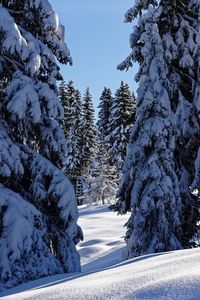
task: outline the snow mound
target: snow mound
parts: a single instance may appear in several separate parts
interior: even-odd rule
[[[124,245],[122,236],[124,231],[122,226],[128,216],[117,216],[114,212],[102,207],[89,207],[83,206],[80,210],[80,224],[84,230],[85,234],[85,240],[80,244],[79,249],[82,258],[83,272],[74,274],[59,275],[41,279],[6,292],[7,296],[2,294],[4,300],[12,299],[16,300],[20,299],[79,299],[90,300],[111,299],[115,300],[122,299],[155,299],[163,299],[196,300],[200,299],[200,249],[183,250],[149,255],[132,259],[124,262],[120,262]],[[9,297],[8,293],[12,294]]]

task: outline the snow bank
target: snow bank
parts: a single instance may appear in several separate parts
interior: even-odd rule
[[[79,299],[90,300],[111,299],[115,300],[122,299],[155,299],[164,299],[195,300],[200,298],[200,249],[183,250],[172,252],[154,254],[132,259],[124,262],[120,262],[121,253],[124,245],[122,244],[124,231],[122,225],[127,217],[119,216],[105,208],[99,207],[86,208],[85,206],[80,209],[80,224],[84,230],[85,234],[85,241],[79,245],[79,249],[82,257],[83,273],[60,275],[42,279],[6,292],[12,293],[12,296],[5,296],[1,299],[9,300],[28,299]]]

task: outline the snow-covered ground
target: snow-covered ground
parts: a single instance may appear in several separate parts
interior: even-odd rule
[[[121,257],[124,245],[123,238],[125,231],[123,225],[127,220],[128,216],[118,216],[113,212],[104,207],[83,207],[80,208],[80,216],[79,223],[82,227],[85,234],[85,239],[79,246],[82,264],[82,273],[74,274],[60,275],[42,279],[29,283],[25,284],[0,295],[4,299],[48,299],[64,299],[103,300],[111,299],[115,300],[128,299],[153,299],[200,300],[200,249],[186,250],[145,256],[122,262]]]

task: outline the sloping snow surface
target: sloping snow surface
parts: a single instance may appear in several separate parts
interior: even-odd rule
[[[103,300],[111,299],[115,300],[122,299],[153,299],[200,300],[200,249],[184,250],[145,256],[122,262],[121,258],[124,245],[123,238],[125,231],[123,226],[129,216],[118,216],[107,208],[103,207],[86,207],[84,206],[80,208],[80,216],[79,223],[83,229],[85,234],[85,239],[79,246],[79,251],[81,255],[82,265],[82,273],[61,275],[41,279],[18,287],[7,291],[0,295],[5,300],[11,299],[15,300],[22,299],[66,299]]]

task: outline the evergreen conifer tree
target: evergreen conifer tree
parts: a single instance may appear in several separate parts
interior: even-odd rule
[[[84,193],[83,193],[85,201],[84,202],[103,204],[113,203],[116,197],[118,178],[116,172],[116,168],[110,164],[110,157],[109,157],[105,142],[100,139],[97,141],[98,149],[94,159],[91,165],[90,170],[85,179],[84,189]]]
[[[80,270],[80,258],[75,246],[82,234],[80,229],[77,225],[78,214],[74,189],[60,169],[65,161],[66,143],[63,132],[58,124],[63,115],[63,109],[58,97],[56,81],[62,79],[57,61],[63,64],[72,63],[69,51],[64,41],[64,29],[47,0],[13,1],[0,0],[0,40],[1,44],[0,61],[0,81],[4,83],[0,93],[0,221],[0,277],[2,286],[11,287],[20,283],[45,276],[66,272],[75,272]]]
[[[140,66],[136,79],[139,83],[136,113],[136,121],[132,133],[125,164],[123,181],[120,193],[121,211],[126,211],[132,209],[131,216],[127,224],[128,229],[126,234],[127,246],[124,257],[128,258],[148,253],[179,249],[182,247],[182,206],[180,194],[179,183],[176,172],[176,165],[174,160],[175,140],[174,115],[171,109],[171,103],[170,92],[171,82],[168,77],[169,71],[169,67],[167,63],[165,50],[163,46],[162,36],[160,35],[158,25],[162,11],[156,1],[150,0],[142,1],[138,0],[135,4],[126,14],[126,21],[131,22],[134,18],[139,16],[138,25],[134,27],[134,31],[131,36],[130,43],[132,50],[130,56],[119,66],[119,70],[131,67],[134,62],[138,62]]]
[[[76,186],[77,178],[81,176],[82,174],[82,147],[83,141],[82,114],[82,104],[80,91],[76,90],[74,98],[74,101],[72,102],[70,110],[71,110],[71,123],[69,131],[67,135],[67,150],[66,154],[67,158],[66,165],[66,173],[74,185],[75,186]]]
[[[168,77],[171,83],[169,90],[171,101],[171,106],[175,115],[176,137],[175,160],[179,182],[183,207],[182,229],[184,233],[182,243],[183,247],[188,247],[193,236],[197,233],[200,216],[198,208],[197,209],[199,195],[192,193],[194,189],[199,189],[200,183],[200,179],[197,174],[195,168],[195,164],[196,158],[198,163],[198,152],[200,144],[199,101],[199,57],[200,49],[199,30],[198,7],[196,1],[177,1],[171,2],[167,0],[159,2],[162,13],[159,19],[158,24],[159,31],[162,38],[165,55],[169,70]]]
[[[123,166],[125,158],[127,146],[129,141],[131,128],[134,121],[135,115],[135,100],[132,96],[130,91],[128,85],[122,81],[120,87],[116,92],[110,110],[109,122],[107,128],[107,132],[108,134],[106,138],[109,144],[109,149],[110,155],[119,175],[122,171]]]
[[[200,125],[199,123],[200,105],[200,63],[199,59],[200,51],[200,40],[199,36],[200,32],[199,18],[200,14],[200,2],[197,0],[191,0],[188,5],[189,9],[188,9],[186,17],[188,20],[189,29],[188,30],[190,33],[190,38],[192,32],[192,40],[191,42],[188,36],[187,45],[191,54],[193,63],[189,74],[192,88],[190,91],[192,91],[192,98],[194,107],[195,115],[196,120],[198,120],[198,130]],[[194,145],[188,143],[190,146],[190,152],[186,151],[191,154],[195,144],[195,149],[198,149],[197,154],[195,158],[195,170],[194,175],[195,173],[194,179],[192,183],[190,191],[194,191],[195,189],[199,192],[197,195],[198,199],[195,199],[196,204],[200,197],[199,190],[200,192],[200,138],[200,132],[195,132],[195,137],[193,134],[193,141]],[[198,222],[200,218],[198,213]],[[189,48],[190,43],[193,45]],[[193,220],[193,224],[197,225]],[[193,121],[194,126],[196,125]],[[188,69],[187,67],[187,71],[189,71]],[[186,226],[188,225],[190,224],[186,224]],[[191,222],[190,225],[191,227]]]
[[[82,151],[82,158],[83,172],[85,173],[89,172],[90,168],[91,165],[94,159],[96,153],[97,143],[96,145],[97,132],[94,119],[94,108],[92,100],[92,96],[90,92],[89,88],[87,88],[83,98],[83,112],[82,131],[82,135],[83,139],[82,142],[83,146]]]
[[[65,81],[62,81],[59,87],[60,97],[60,99],[64,108],[64,112],[63,125],[64,132],[66,137],[68,136],[72,125],[72,120],[74,116],[73,108],[75,104],[76,100],[76,89],[75,89],[73,81],[69,81],[67,84]]]
[[[97,124],[99,133],[100,133],[100,139],[103,141],[105,141],[106,135],[107,137],[110,133],[110,129],[109,122],[111,113],[111,109],[113,101],[113,99],[112,94],[110,89],[105,87],[100,98],[100,102],[98,107],[99,109],[98,120]]]
[[[79,205],[81,201],[80,199],[83,195],[83,186],[82,181],[83,183],[82,172],[83,174],[82,165],[82,155],[83,139],[82,135],[83,131],[82,124],[82,103],[80,91],[75,89],[73,81],[69,81],[68,85],[63,80],[60,85],[60,97],[62,104],[63,102],[64,110],[63,126],[67,143],[66,155],[65,172],[67,176],[72,182],[75,188],[78,202]]]

